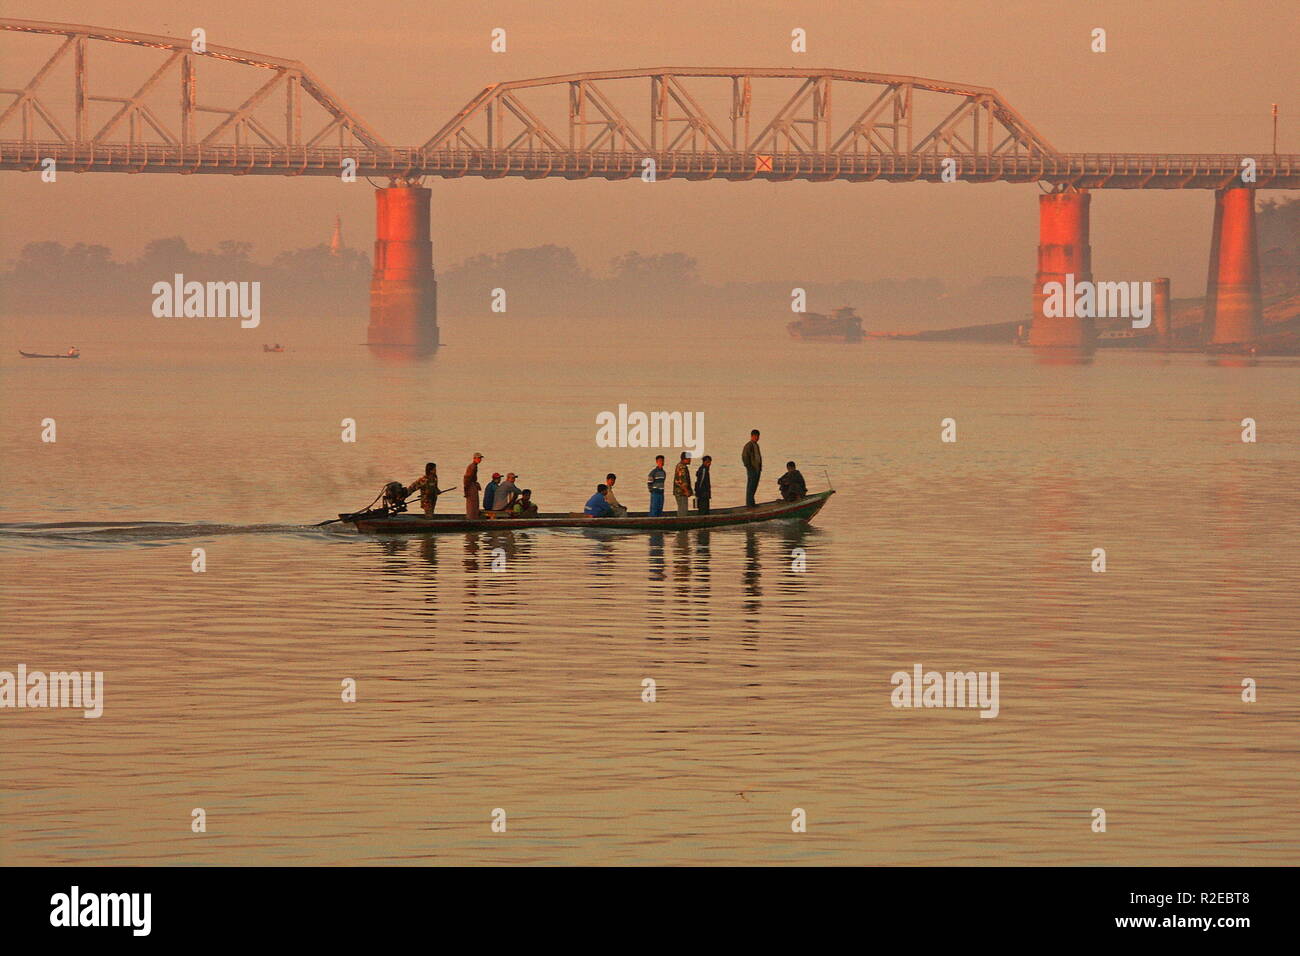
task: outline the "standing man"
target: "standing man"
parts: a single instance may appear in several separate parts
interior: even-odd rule
[[[494,510],[494,498],[501,479],[501,474],[494,472],[489,483],[483,491],[482,510],[489,511]]]
[[[614,487],[616,480],[616,474],[611,473],[607,475],[606,484],[607,490],[605,494],[606,501],[609,505],[612,511],[613,516],[618,517],[625,517],[628,513],[628,509],[619,502],[614,491]]]
[[[688,512],[688,502],[693,493],[689,468],[691,460],[689,452],[682,452],[675,468],[674,481],[673,485],[678,517],[685,517]]]
[[[755,496],[759,483],[762,467],[762,458],[759,443],[760,431],[754,428],[749,441],[744,447],[742,453],[742,461],[747,471],[746,503],[747,507],[756,507]]]
[[[711,456],[705,455],[702,459],[701,464],[697,469],[695,480],[695,494],[698,512],[702,514],[708,514],[710,510],[711,488],[711,477],[710,472]]]
[[[466,513],[468,519],[475,520],[480,519],[479,495],[481,490],[478,480],[478,465],[483,459],[483,454],[476,452],[465,472],[464,479],[464,493],[466,500]]]
[[[648,475],[647,485],[649,490],[650,497],[649,516],[654,517],[662,516],[664,499],[664,492],[666,477],[664,466],[665,457],[660,455],[655,458],[655,466]]]
[[[416,490],[420,490],[420,499],[422,510],[426,516],[432,516],[436,507],[436,503],[439,493],[436,463],[426,463],[424,475],[416,479],[407,489],[408,496]]]

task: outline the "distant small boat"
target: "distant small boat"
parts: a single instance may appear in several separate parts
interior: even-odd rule
[[[861,319],[852,307],[842,307],[837,309],[829,316],[817,313],[806,313],[802,319],[787,324],[787,330],[792,337],[806,341],[817,341],[843,343],[860,343],[865,337]]]
[[[263,349],[264,352],[275,353],[282,353],[286,351],[284,347],[278,344],[273,346],[264,344]]]
[[[20,355],[25,358],[58,359],[74,359],[79,358],[79,349],[74,347],[69,349],[66,353],[56,354],[30,353],[25,351],[19,350]]]
[[[1100,332],[1096,338],[1096,347],[1101,348],[1139,348],[1154,344],[1158,341],[1154,329],[1147,331],[1141,331],[1128,328],[1120,328]]]

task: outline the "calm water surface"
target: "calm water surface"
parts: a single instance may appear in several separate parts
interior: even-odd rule
[[[728,325],[512,323],[443,321],[448,346],[429,362],[391,365],[355,346],[360,331],[302,321],[245,332],[220,320],[9,322],[3,327],[0,669],[104,671],[104,716],[92,721],[71,710],[0,710],[0,860],[8,864],[760,863],[889,864],[1294,864],[1300,862],[1297,609],[1300,578],[1300,368],[1281,359],[1244,367],[1212,365],[1203,356],[1103,353],[1088,365],[1048,365],[1013,347],[877,343],[819,347]],[[383,539],[310,524],[366,504],[386,479],[414,480],[427,459],[455,486],[473,450],[485,453],[484,471],[518,471],[545,511],[578,509],[607,471],[619,472],[621,499],[639,509],[654,451],[595,447],[595,415],[618,406],[704,412],[717,507],[744,500],[739,452],[751,426],[763,429],[766,499],[786,458],[796,459],[815,491],[830,479],[838,492],[813,525],[645,535],[560,530]],[[919,663],[926,669],[1000,672],[1000,714],[892,708],[890,675]],[[74,345],[79,362],[22,361],[14,349]],[[957,420],[958,442],[940,443],[941,419]],[[1240,441],[1242,418],[1258,421],[1258,443]],[[790,832],[794,807],[808,812],[808,833]],[[1090,832],[1094,807],[1107,809],[1107,833]],[[1240,701],[1245,677],[1258,681],[1258,703]],[[358,702],[340,701],[342,679],[357,680]],[[356,419],[358,441],[340,441],[341,419]],[[57,420],[57,443],[40,441],[42,419]],[[207,811],[207,833],[190,832],[193,808]],[[1090,571],[1095,547],[1107,549],[1107,573]],[[508,813],[506,834],[488,828],[495,807]],[[207,571],[191,572],[193,548],[206,549]],[[657,682],[657,702],[641,702],[644,678]],[[293,350],[263,355],[260,343],[278,339]],[[794,548],[806,552],[807,572],[791,571]]]

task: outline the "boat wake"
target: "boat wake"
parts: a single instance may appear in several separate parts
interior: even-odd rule
[[[298,534],[316,538],[339,534],[340,526],[315,527],[307,525],[271,524],[240,525],[213,523],[189,523],[150,521],[64,521],[60,522],[0,522],[0,546],[65,544],[75,546],[126,544],[150,545],[170,543],[179,540],[235,535],[283,534]]]

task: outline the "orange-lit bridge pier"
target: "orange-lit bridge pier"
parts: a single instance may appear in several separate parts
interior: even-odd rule
[[[1103,154],[1059,152],[992,88],[908,76],[827,69],[671,68],[581,73],[489,85],[420,147],[392,147],[299,62],[196,41],[78,25],[3,19],[0,29],[45,45],[49,56],[24,85],[0,90],[13,98],[0,107],[0,170],[31,171],[309,176],[388,179],[377,190],[377,229],[368,341],[373,345],[425,349],[438,345],[428,177],[766,181],[1007,182],[1046,184],[1051,191],[1041,196],[1038,268],[1030,345],[1086,349],[1095,336],[1090,318],[1043,316],[1043,285],[1070,276],[1077,282],[1092,279],[1089,227],[1091,189],[1203,189],[1216,191],[1206,307],[1213,345],[1249,344],[1259,334],[1262,316],[1254,217],[1255,189],[1300,189],[1300,154]],[[155,51],[156,61],[128,88],[101,91],[91,86],[90,51],[96,43],[124,44]],[[260,70],[247,97],[221,105],[200,100],[199,66]],[[1158,314],[1170,294],[1166,283],[1155,288]],[[55,76],[69,80],[59,95]]]

